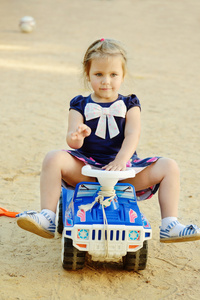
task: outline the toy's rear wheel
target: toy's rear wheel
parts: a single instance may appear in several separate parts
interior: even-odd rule
[[[123,257],[123,263],[124,269],[128,270],[129,271],[136,271],[143,270],[146,268],[148,253],[148,242],[146,241],[144,241],[143,246],[142,248],[135,252],[127,252],[127,255]]]
[[[57,210],[57,232],[60,234],[62,234],[63,230],[63,220],[62,216],[63,212],[63,204],[62,193],[61,191],[59,202],[57,208],[58,212]]]
[[[67,270],[76,270],[81,269],[84,267],[85,261],[86,252],[85,251],[81,251],[74,247],[72,243],[72,240],[67,238],[64,238],[63,243],[62,259],[63,263],[63,268]]]

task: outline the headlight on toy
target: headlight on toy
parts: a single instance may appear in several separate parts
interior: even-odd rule
[[[130,232],[129,230],[129,236],[128,234],[129,241],[139,241],[140,239],[140,231],[135,230],[131,230]]]
[[[77,232],[77,238],[83,240],[88,240],[89,238],[89,230],[85,229],[78,229]]]

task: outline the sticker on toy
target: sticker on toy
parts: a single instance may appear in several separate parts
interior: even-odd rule
[[[86,214],[84,210],[78,210],[77,215],[80,219],[81,222],[85,222],[86,220]]]
[[[130,209],[129,212],[129,218],[131,223],[135,223],[135,219],[138,217],[136,212],[134,210]]]

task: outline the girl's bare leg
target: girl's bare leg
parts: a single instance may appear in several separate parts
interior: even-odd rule
[[[161,212],[162,219],[168,217],[177,217],[178,211],[178,207],[180,188],[180,180],[179,169],[175,161],[171,159],[164,158],[160,158],[160,159],[136,175],[136,177],[134,178],[124,180],[123,182],[128,182],[134,185],[136,191],[142,190],[158,183],[160,183],[159,193],[158,195]]]
[[[41,204],[41,209],[48,209],[54,212],[56,212],[57,203],[59,199],[61,188],[61,179],[62,179],[74,187],[78,182],[83,181],[95,181],[94,178],[87,177],[81,174],[81,169],[84,165],[84,163],[69,154],[65,151],[52,151],[47,154],[43,162],[40,184]]]
[[[96,179],[83,176],[81,173],[81,169],[84,163],[73,157],[68,153],[64,151],[52,151],[46,155],[43,163],[41,175],[41,207],[42,211],[39,213],[32,211],[25,212],[18,215],[17,225],[23,229],[36,234],[42,237],[47,238],[53,238],[55,233],[56,225],[55,226],[56,209],[58,200],[60,195],[61,187],[61,179],[63,179],[69,184],[74,186],[81,181],[93,181]]]

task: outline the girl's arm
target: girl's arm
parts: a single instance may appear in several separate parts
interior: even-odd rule
[[[115,160],[111,162],[102,169],[115,171],[125,170],[126,168],[126,164],[134,153],[137,147],[139,140],[141,130],[140,113],[140,108],[138,107],[134,107],[127,111],[125,130],[125,137],[120,150],[116,156]]]
[[[68,130],[66,139],[68,146],[74,149],[80,149],[83,144],[85,136],[86,137],[90,135],[91,134],[91,130],[90,127],[89,127],[83,123],[83,116],[77,111],[73,109],[72,108],[69,112],[68,121]]]

